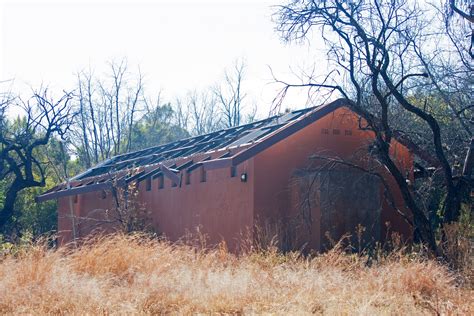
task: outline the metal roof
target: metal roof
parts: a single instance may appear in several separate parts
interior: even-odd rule
[[[73,178],[75,180],[81,180],[89,177],[101,175],[126,169],[134,168],[146,165],[150,165],[165,161],[193,156],[194,155],[224,149],[228,149],[256,142],[280,127],[293,121],[314,109],[309,108],[292,112],[282,115],[272,117],[252,123],[184,139],[145,149],[115,156]]]
[[[341,107],[346,106],[363,117],[365,113],[358,113],[357,107],[352,106],[352,101],[345,99],[339,99],[325,105],[299,110],[241,126],[226,129],[203,135],[188,138],[166,144],[116,156],[101,162],[96,166],[57,186],[36,197],[36,202],[90,192],[111,189],[117,186],[124,186],[131,182],[138,182],[148,179],[166,175],[176,186],[180,186],[183,173],[189,173],[198,168],[206,170],[236,166],[260,153],[271,146],[304,128],[308,125]],[[429,153],[420,148],[402,134],[395,132],[393,137],[420,158],[436,167],[440,162]],[[473,149],[474,140],[470,145]],[[378,118],[373,118],[376,123]]]
[[[67,183],[61,184],[37,197],[38,202],[65,196],[78,194],[111,188],[115,184],[122,185],[134,181],[139,182],[150,177],[155,178],[161,175],[168,177],[176,184],[180,184],[180,178],[178,174],[183,171],[188,172],[202,166],[205,170],[235,166],[252,157],[270,146],[294,133],[327,114],[346,104],[346,100],[340,99],[325,105],[299,110],[272,117],[252,123],[189,138],[137,151],[119,155],[106,160],[94,167],[74,177]],[[132,174],[130,170],[138,170]]]

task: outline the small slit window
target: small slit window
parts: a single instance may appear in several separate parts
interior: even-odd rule
[[[185,175],[185,184],[188,185],[189,185],[191,181],[190,182],[191,174],[190,172],[186,172]]]
[[[163,189],[164,187],[164,178],[163,176],[159,176],[158,179],[158,189]]]
[[[152,181],[151,177],[148,177],[146,180],[146,191],[151,191],[152,185]]]
[[[104,190],[102,190],[101,193],[101,197],[102,199],[106,199],[107,195],[107,192]]]
[[[205,169],[203,168],[205,167],[201,167],[200,170],[200,182],[206,182],[207,180],[207,173]]]
[[[236,168],[237,167],[234,166],[230,167],[230,175],[231,177],[235,177],[237,172]]]
[[[74,195],[73,199],[73,203],[75,204],[78,203],[78,195]]]

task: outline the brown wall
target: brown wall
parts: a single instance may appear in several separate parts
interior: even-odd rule
[[[85,236],[91,232],[91,231],[109,229],[111,225],[104,225],[104,221],[95,221],[104,219],[104,211],[113,208],[113,200],[109,198],[103,199],[102,196],[102,192],[93,192],[85,194],[60,198],[58,200],[58,240],[60,244],[63,244],[69,242],[73,239],[73,232],[72,225],[73,219],[75,224],[75,237],[77,238]],[[74,215],[74,220],[71,214],[72,212]],[[110,197],[110,193],[106,196]]]
[[[191,173],[190,184],[186,184],[184,176],[181,187],[172,187],[171,182],[168,178],[164,177],[164,188],[158,189],[158,179],[153,179],[151,192],[146,190],[146,181],[141,182],[139,188],[139,200],[143,202],[150,215],[153,226],[158,232],[163,233],[171,240],[177,240],[186,234],[196,232],[196,227],[200,226],[202,232],[208,235],[211,245],[225,239],[230,249],[236,249],[241,234],[254,227],[254,222],[258,224],[287,222],[298,213],[295,204],[300,198],[297,185],[293,182],[297,170],[317,166],[314,160],[311,164],[308,158],[312,154],[354,159],[369,168],[374,162],[367,159],[367,147],[373,138],[370,133],[358,129],[358,117],[347,109],[340,108],[269,148],[238,166],[235,178],[231,176],[231,170],[227,168],[207,171],[206,182],[201,182],[201,168],[196,169]],[[79,195],[73,207],[77,217],[90,217],[91,211],[99,209],[113,209],[113,202],[109,192],[104,200],[100,191]],[[410,230],[400,216],[384,202],[380,222],[380,236],[385,236],[385,222],[390,221],[392,228],[410,236]],[[60,198],[59,203],[59,220],[60,242],[71,241],[71,221],[69,203],[69,198]],[[303,235],[309,243],[310,248],[320,249],[323,231],[318,220],[321,210],[315,209],[313,216],[316,220],[311,228],[310,237]],[[412,157],[403,146],[394,145],[393,152],[400,160],[399,164],[411,173]],[[94,220],[79,222],[76,237],[83,237],[96,227]],[[399,205],[403,205],[398,189],[392,190]],[[248,178],[247,182],[241,182],[240,177],[241,173],[247,173]],[[392,177],[386,175],[388,182],[395,188]],[[223,153],[214,153],[212,157],[217,157]],[[112,229],[110,225],[106,229]]]
[[[139,186],[138,200],[143,203],[146,210],[150,212],[149,217],[155,230],[174,241],[189,233],[196,233],[196,227],[201,226],[200,231],[207,235],[212,245],[225,240],[229,248],[233,249],[237,246],[240,235],[249,227],[253,226],[253,170],[253,161],[249,160],[237,167],[236,176],[232,178],[230,168],[206,171],[206,182],[201,182],[201,168],[195,169],[190,176],[190,184],[186,184],[185,178],[183,178],[181,187],[172,187],[172,182],[164,176],[164,187],[159,189],[159,179],[153,179],[151,190],[146,191],[146,181],[142,181]],[[113,202],[109,191],[105,199],[101,199],[101,192],[93,192],[78,196],[77,203],[73,204],[76,211],[76,216],[83,217],[90,217],[90,212],[96,209],[113,209]],[[71,221],[68,198],[61,198],[59,202],[59,229],[61,242],[71,241]],[[85,220],[79,227],[77,237],[84,236],[96,227],[93,221]],[[239,176],[244,172],[248,174],[248,181],[242,183]]]
[[[187,232],[196,232],[196,227],[201,226],[203,232],[209,235],[209,240],[212,245],[224,239],[230,248],[234,248],[242,230],[253,225],[253,181],[240,182],[240,174],[246,172],[250,180],[253,175],[253,161],[248,161],[237,168],[236,177],[231,177],[229,168],[218,169],[207,171],[206,182],[200,182],[200,170],[198,169],[191,173],[190,184],[188,185],[183,182],[182,187],[171,187],[171,181],[165,177],[164,189],[159,190],[154,182],[152,191],[145,191],[145,182],[141,183],[140,190],[141,196],[152,212],[154,226],[172,240],[177,240]]]
[[[300,211],[299,204],[301,192],[299,192],[298,184],[294,183],[294,176],[298,169],[314,169],[321,165],[315,160],[308,159],[312,155],[339,157],[345,160],[357,161],[360,165],[368,168],[374,165],[374,162],[366,159],[368,146],[372,141],[373,135],[369,132],[360,130],[357,115],[345,108],[340,108],[315,122],[257,155],[254,159],[255,177],[255,202],[254,206],[256,219],[259,223],[279,221],[286,225],[290,223]],[[386,235],[385,222],[390,222],[392,229],[399,231],[408,238],[411,236],[411,230],[403,219],[384,202],[380,222],[380,233],[382,237]],[[312,237],[308,241],[310,247],[318,249],[324,236],[324,227],[320,227],[321,210],[315,209],[312,215],[314,220],[313,225],[309,230]],[[411,154],[402,146],[395,144],[392,151],[399,161],[399,165],[411,172]],[[390,184],[398,205],[403,205],[400,194],[391,177],[385,173],[385,177]],[[300,232],[304,227],[290,228]],[[302,246],[300,241],[297,246]],[[344,208],[340,204],[338,208]],[[307,234],[303,238],[308,238]]]

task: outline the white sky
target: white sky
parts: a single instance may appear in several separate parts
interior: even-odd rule
[[[146,78],[146,87],[149,95],[161,89],[166,99],[170,101],[190,90],[200,90],[220,80],[226,67],[230,67],[236,58],[245,58],[248,66],[244,88],[248,91],[250,98],[258,104],[260,114],[268,113],[277,88],[274,84],[268,66],[272,68],[276,76],[282,79],[289,79],[292,72],[297,73],[315,63],[325,73],[325,57],[316,57],[318,41],[313,40],[311,45],[284,44],[275,31],[271,16],[275,9],[272,5],[283,4],[288,0],[181,1],[67,1],[44,1],[0,0],[0,44],[0,80],[14,79],[14,88],[22,92],[29,92],[28,86],[37,87],[42,83],[57,91],[73,88],[75,78],[74,73],[90,66],[99,74],[104,71],[107,61],[127,57],[130,68],[139,65]],[[292,93],[288,98],[285,107],[300,108],[305,106],[306,97],[301,93]]]

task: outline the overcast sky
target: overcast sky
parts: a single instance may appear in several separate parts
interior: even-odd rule
[[[278,87],[273,82],[269,66],[278,78],[289,79],[292,72],[297,74],[316,62],[320,70],[324,72],[324,59],[319,56],[317,39],[312,41],[312,45],[284,44],[275,31],[271,16],[276,9],[272,6],[282,4],[286,0],[194,1],[71,1],[67,0],[55,1],[4,1],[0,0],[1,31],[0,70],[1,80],[14,79],[16,89],[25,92],[28,86],[36,87],[42,83],[48,85],[55,90],[69,89],[74,85],[75,73],[90,66],[99,74],[104,71],[107,61],[126,57],[131,68],[139,65],[146,78],[146,87],[149,94],[161,89],[169,102],[191,90],[200,90],[221,80],[225,67],[230,67],[237,58],[246,58],[247,68],[245,86],[250,98],[258,104],[259,113],[267,113]],[[306,98],[301,94],[295,93],[290,95],[284,106],[295,108],[304,108]]]

